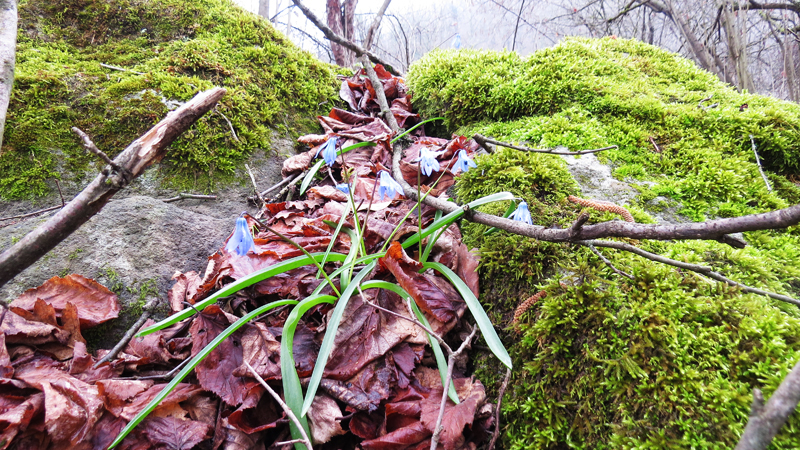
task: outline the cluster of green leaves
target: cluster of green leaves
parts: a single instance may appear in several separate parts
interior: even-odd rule
[[[48,194],[46,180],[58,177],[79,182],[95,159],[84,151],[79,140],[70,130],[74,125],[88,133],[99,147],[113,157],[167,114],[168,108],[214,86],[223,86],[229,91],[217,106],[172,145],[164,164],[159,167],[166,182],[188,189],[211,190],[218,181],[231,181],[235,168],[256,149],[269,150],[272,130],[285,127],[288,133],[302,133],[312,123],[308,120],[336,98],[335,69],[300,50],[264,20],[237,7],[229,0],[57,0],[24,0],[20,2],[20,24],[15,85],[10,106],[3,151],[0,155],[0,195],[4,200]],[[118,71],[100,67],[100,62],[131,70]],[[234,138],[226,119],[230,120],[239,140]]]
[[[615,176],[653,182],[652,194],[666,196],[682,204],[681,213],[697,221],[711,216],[733,216],[781,208],[797,196],[796,189],[786,185],[770,195],[760,177],[748,135],[752,135],[766,168],[785,173],[800,173],[800,105],[736,91],[682,57],[640,42],[618,39],[571,39],[522,59],[514,53],[471,51],[434,51],[412,66],[407,77],[417,108],[424,114],[445,116],[449,125],[465,136],[477,132],[508,141],[526,141],[530,146],[551,147],[562,145],[574,150],[617,144],[619,148],[600,155],[615,164]],[[719,103],[718,107],[703,110],[697,103],[713,94],[713,99],[703,104]],[[658,144],[660,152],[654,148],[651,138]]]
[[[520,326],[501,334],[518,368],[504,404],[504,448],[732,448],[744,428],[754,387],[770,395],[800,357],[800,314],[795,307],[750,294],[622,252],[599,249],[618,268],[635,276],[635,281],[617,275],[586,248],[539,242],[476,224],[463,224],[464,242],[481,250],[481,303],[498,326],[509,322],[516,305],[543,288],[548,294],[523,316]],[[407,77],[417,107],[424,114],[444,115],[458,134],[478,133],[539,148],[564,146],[574,151],[616,144],[620,148],[598,154],[602,161],[613,163],[615,177],[634,183],[640,194],[629,209],[639,222],[651,222],[649,201],[660,195],[691,219],[735,216],[776,209],[800,202],[800,189],[780,173],[800,173],[799,105],[737,92],[683,58],[639,42],[616,39],[571,39],[522,59],[514,53],[435,51],[413,65]],[[479,168],[457,179],[456,194],[465,201],[499,188],[527,200],[536,225],[567,227],[582,209],[564,199],[580,190],[559,157],[503,150],[478,158]],[[788,231],[745,232],[746,249],[734,249],[714,241],[638,242],[637,246],[678,260],[707,265],[742,283],[798,297],[800,293],[800,237],[796,226]],[[486,383],[491,396],[500,384],[502,372],[488,355],[473,355],[475,375]],[[796,417],[781,430],[773,448],[797,448],[800,442]],[[774,193],[768,193],[752,155],[750,133],[767,168]],[[696,105],[711,94],[719,106],[704,111]],[[591,223],[614,219],[610,213],[591,212]],[[484,206],[483,211],[502,215],[507,205]]]

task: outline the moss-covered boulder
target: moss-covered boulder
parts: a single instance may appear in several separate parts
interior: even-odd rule
[[[298,49],[266,21],[225,0],[22,0],[15,83],[0,160],[0,199],[6,200],[45,195],[53,188],[48,181],[56,178],[81,183],[87,172],[96,173],[96,157],[87,154],[69,128],[75,126],[89,133],[99,148],[113,156],[181,103],[211,86],[223,86],[229,91],[220,104],[173,144],[164,163],[159,168],[161,181],[186,190],[205,191],[217,187],[220,180],[230,180],[235,168],[256,150],[269,150],[273,129],[281,129],[285,133],[304,133],[317,112],[328,109],[337,92],[333,68]]]
[[[544,243],[501,232],[489,233],[483,225],[465,224],[465,241],[481,250],[482,302],[500,328],[507,324],[505,339],[515,360],[514,378],[504,405],[503,446],[516,449],[605,448],[733,448],[746,423],[754,387],[769,396],[800,357],[800,312],[797,308],[626,253],[600,249],[616,268],[633,276],[633,280],[618,274],[586,248],[564,244]],[[476,132],[533,147],[567,146],[571,151],[617,144],[619,148],[599,154],[602,161],[612,166],[614,176],[638,189],[639,195],[627,205],[638,222],[654,222],[652,200],[659,196],[690,220],[734,216],[782,208],[800,202],[800,190],[792,181],[800,169],[800,105],[738,92],[681,57],[633,40],[609,39],[570,39],[525,58],[508,52],[444,51],[431,53],[411,67],[407,76],[416,107],[426,116],[445,115],[451,131],[469,135]],[[478,168],[461,176],[455,193],[465,202],[498,190],[508,190],[527,201],[536,224],[565,227],[575,219],[582,209],[565,198],[581,191],[560,157],[503,149],[478,158]],[[745,233],[746,249],[734,249],[718,242],[631,242],[637,246],[679,260],[713,266],[728,277],[747,284],[800,298],[800,229]],[[773,448],[800,448],[800,418],[794,415],[775,440]],[[488,354],[475,360],[478,377],[497,388],[502,371]],[[542,289],[547,293],[523,316],[519,326],[508,326],[516,304]],[[773,191],[767,189],[755,162],[753,142],[764,161]],[[616,218],[610,213],[592,212],[592,223]],[[485,210],[501,215],[508,205],[492,205]]]

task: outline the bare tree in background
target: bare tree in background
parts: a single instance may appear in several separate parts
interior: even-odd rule
[[[269,12],[270,0],[259,0],[258,3],[258,15],[265,18],[270,19]]]
[[[326,7],[327,25],[338,35],[350,41],[354,41],[354,22],[357,0],[326,0]],[[336,64],[345,67],[351,67],[355,61],[355,53],[352,51],[336,43],[331,42],[331,49],[335,59]]]

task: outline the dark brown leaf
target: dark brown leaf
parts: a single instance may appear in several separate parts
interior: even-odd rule
[[[156,417],[146,419],[142,425],[143,429],[145,433],[154,445],[171,450],[188,450],[194,448],[195,445],[207,438],[208,434],[212,427],[202,422],[171,417]]]
[[[392,273],[397,280],[399,285],[410,294],[420,308],[442,322],[447,323],[453,321],[456,317],[456,309],[452,303],[456,302],[463,303],[454,288],[446,283],[435,283],[432,276],[418,273],[421,268],[419,263],[410,259],[405,253],[399,242],[395,241],[391,245],[385,257],[379,259],[380,264]]]
[[[342,413],[335,400],[325,394],[316,395],[308,413],[309,423],[313,443],[318,444],[323,444],[328,442],[334,437],[345,433],[340,424],[340,420]]]
[[[198,273],[194,271],[184,273],[177,272],[173,275],[172,279],[175,283],[168,293],[168,301],[173,312],[182,311],[185,307],[184,302],[194,303],[192,299],[195,297],[202,283],[202,279],[199,277]]]
[[[6,345],[5,334],[0,333],[0,378],[12,378],[14,372]]]
[[[0,449],[6,449],[17,434],[26,429],[33,418],[40,413],[44,408],[44,393],[37,393],[32,395],[20,402],[15,402],[11,404],[0,405],[0,412],[0,445]]]
[[[220,396],[228,405],[235,406],[241,404],[247,391],[254,382],[244,378],[232,375],[233,371],[242,365],[242,351],[241,340],[243,331],[241,329],[220,343],[195,369],[199,383],[203,388]],[[195,317],[190,328],[193,341],[192,357],[198,353],[236,319],[230,320],[222,310],[216,305],[210,305],[200,314]]]
[[[103,409],[103,403],[98,394],[97,388],[81,381],[62,371],[47,358],[37,358],[27,364],[17,367],[15,377],[44,392],[45,400],[45,427],[49,436],[53,441],[61,444],[74,446],[84,441],[96,422],[100,419]]]
[[[280,344],[268,329],[265,324],[259,322],[254,324],[245,330],[241,340],[243,352],[243,360],[247,362],[256,372],[260,376],[265,380],[279,379],[281,377],[280,364]],[[244,364],[233,372],[233,376],[251,377],[249,369]]]
[[[405,449],[424,440],[432,435],[431,431],[426,428],[420,421],[413,424],[399,429],[374,439],[361,442],[361,447],[365,450],[398,450]]]
[[[249,434],[255,433],[277,427],[280,421],[284,416],[278,405],[270,395],[265,395],[265,389],[257,384],[251,390],[245,398],[242,404],[228,416],[228,424],[232,427]]]
[[[396,369],[391,356],[377,360],[366,366],[352,378],[345,382],[323,378],[320,383],[320,387],[333,397],[358,410],[373,411],[377,409],[381,401],[390,397],[393,387],[396,383]]]
[[[470,379],[463,378],[454,380],[455,387],[461,401],[458,405],[453,404],[451,400],[447,400],[444,417],[442,424],[443,430],[440,436],[440,442],[446,450],[453,450],[461,446],[464,441],[463,431],[466,426],[470,426],[475,418],[477,409],[484,401],[486,397],[484,388],[481,382],[477,380],[473,383]],[[439,412],[443,389],[438,387],[431,392],[429,397],[421,402],[421,421],[427,429],[432,431],[435,427]]]
[[[153,333],[143,337],[134,337],[128,344],[124,351],[126,354],[131,355],[140,359],[139,364],[169,364],[176,357],[169,352],[166,337],[173,332],[169,329],[164,329]],[[155,323],[152,319],[148,319],[143,326],[147,327]]]
[[[55,308],[56,312],[60,315],[68,302],[72,302],[78,309],[80,322],[82,328],[92,327],[117,317],[120,310],[116,295],[95,281],[76,274],[71,274],[64,278],[53,277],[37,288],[27,290],[10,305],[32,311],[36,299],[41,299]]]

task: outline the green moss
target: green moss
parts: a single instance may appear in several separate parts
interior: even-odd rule
[[[616,268],[633,275],[633,280],[619,275],[586,248],[565,244],[545,243],[501,232],[489,233],[483,225],[463,223],[464,242],[481,250],[481,301],[498,328],[515,362],[514,378],[504,403],[504,449],[612,448],[677,448],[720,449],[733,447],[746,424],[754,387],[770,395],[800,357],[800,314],[796,307],[741,291],[700,276],[614,250],[598,249]],[[407,76],[417,108],[427,116],[446,116],[449,126],[465,136],[476,132],[535,147],[565,146],[574,150],[616,145],[620,148],[597,155],[613,167],[615,177],[633,184],[640,194],[628,207],[638,223],[653,223],[651,200],[663,195],[666,206],[683,205],[679,212],[693,219],[736,216],[781,208],[800,202],[800,189],[786,176],[800,172],[799,105],[737,92],[681,57],[638,42],[615,39],[569,39],[524,59],[510,52],[446,51],[431,53],[411,67]],[[536,225],[567,227],[583,209],[564,200],[579,190],[560,157],[503,150],[477,159],[478,167],[458,178],[455,191],[464,202],[505,189],[528,202]],[[795,226],[788,230],[745,233],[746,249],[734,249],[714,241],[668,242],[630,242],[644,249],[682,261],[711,266],[724,275],[748,285],[796,297],[800,297],[800,234]],[[505,371],[487,354],[479,354],[473,368],[475,375],[486,381],[489,392],[495,392]],[[779,433],[771,448],[786,449],[800,447],[797,415]],[[517,304],[543,288],[548,294],[523,315],[520,327],[508,327]],[[752,134],[775,191],[770,194],[759,173],[748,135]],[[712,93],[721,106],[704,111],[696,105]],[[618,216],[589,210],[591,223],[614,219]],[[501,215],[508,205],[484,206],[483,211]]]
[[[167,157],[158,168],[166,182],[185,189],[211,190],[220,182],[229,182],[235,170],[254,150],[269,150],[272,129],[286,128],[286,132],[301,133],[308,130],[308,121],[295,118],[313,116],[329,108],[324,105],[336,99],[336,84],[332,67],[297,49],[267,22],[233,5],[229,0],[61,0],[57,1],[29,0],[20,2],[20,26],[15,83],[0,163],[0,195],[4,200],[48,194],[47,179],[62,177],[79,181],[87,171],[95,171],[98,163],[83,150],[78,139],[69,129],[75,126],[85,131],[101,149],[114,156],[165,116],[170,108],[213,86],[223,86],[229,91],[213,112],[208,113],[172,145]],[[105,69],[100,63],[122,67],[130,71]],[[234,138],[226,119],[230,120],[238,138]]]

